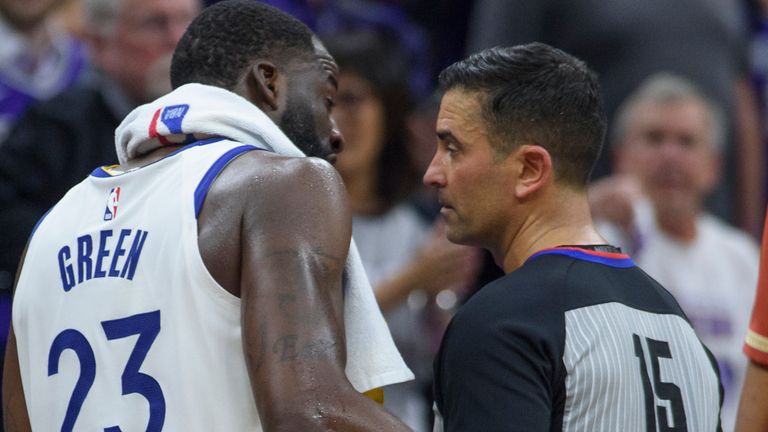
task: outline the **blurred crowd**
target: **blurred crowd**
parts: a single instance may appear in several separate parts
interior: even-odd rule
[[[346,185],[353,214],[353,232],[378,301],[398,345],[417,380],[387,389],[385,406],[418,432],[431,429],[431,363],[442,333],[454,309],[483,284],[502,274],[489,257],[475,249],[451,244],[444,238],[435,198],[420,182],[435,147],[434,124],[437,108],[436,78],[442,68],[470,53],[491,46],[542,41],[583,59],[599,74],[611,125],[602,156],[594,170],[590,201],[604,237],[631,254],[646,271],[673,292],[700,336],[718,359],[725,389],[723,428],[731,431],[746,363],[741,351],[757,279],[758,250],[755,241],[761,232],[766,200],[768,77],[768,1],[725,0],[561,1],[547,0],[265,0],[307,23],[324,41],[341,68],[334,118],[346,141],[336,166]],[[98,166],[115,164],[114,129],[131,109],[169,91],[170,54],[190,21],[207,4],[197,0],[0,0],[0,345],[8,333],[13,279],[26,242],[38,219],[75,184]]]

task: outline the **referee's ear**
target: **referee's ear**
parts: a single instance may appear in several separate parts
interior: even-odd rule
[[[522,145],[510,155],[510,160],[514,165],[514,193],[516,198],[521,201],[527,201],[537,195],[537,192],[542,190],[552,181],[553,175],[552,159],[548,151],[539,145],[531,144]]]
[[[286,80],[284,76],[274,63],[266,60],[257,60],[248,69],[236,87],[235,92],[248,100],[259,108],[274,120],[280,118],[285,108],[285,97],[286,93],[285,84]]]

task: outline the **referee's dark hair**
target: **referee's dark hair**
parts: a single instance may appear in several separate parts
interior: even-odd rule
[[[314,50],[311,30],[299,21],[275,8],[253,0],[225,0],[206,8],[190,25],[176,47],[171,64],[171,84],[174,89],[188,83],[198,83],[212,85],[231,90],[235,87],[249,65],[257,58],[269,60],[279,67],[288,67],[296,60],[310,60]]]
[[[523,143],[532,143],[544,147],[551,155],[556,180],[580,188],[585,187],[602,146],[606,128],[606,116],[603,109],[597,77],[582,61],[564,52],[542,43],[532,43],[510,47],[497,47],[484,50],[450,66],[441,73],[439,79],[442,90],[460,89],[480,95],[481,113],[496,155],[503,159]]]

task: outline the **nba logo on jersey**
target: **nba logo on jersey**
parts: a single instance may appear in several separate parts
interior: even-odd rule
[[[109,195],[107,200],[106,207],[104,215],[104,221],[109,221],[114,219],[117,217],[117,213],[120,195],[120,186],[112,188]]]

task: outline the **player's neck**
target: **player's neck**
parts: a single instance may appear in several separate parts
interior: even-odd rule
[[[498,250],[502,253],[494,254],[498,264],[508,273],[520,267],[532,255],[540,250],[565,245],[578,245],[605,244],[606,242],[594,228],[588,203],[585,193],[581,191],[567,190],[552,196],[545,201],[540,203],[527,214],[522,223],[508,239],[507,243]]]

